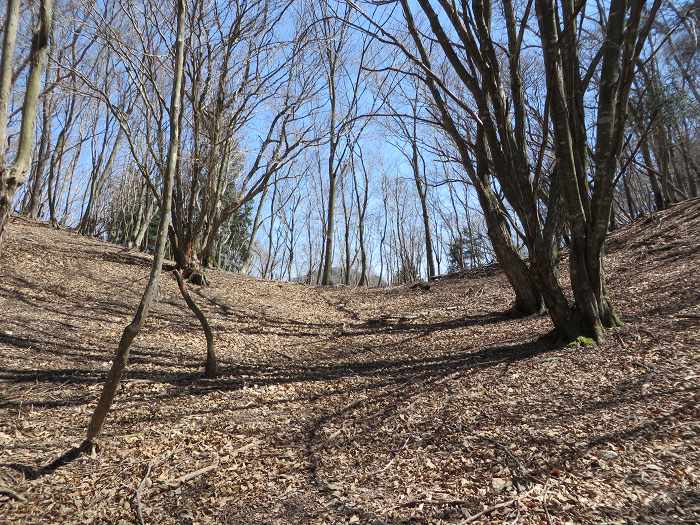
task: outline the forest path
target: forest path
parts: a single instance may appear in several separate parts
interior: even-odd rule
[[[25,501],[0,493],[0,522],[43,523],[136,522],[135,492],[145,477],[140,504],[145,523],[457,523],[490,507],[474,521],[537,523],[631,521],[663,522],[697,519],[700,424],[698,420],[698,342],[700,338],[700,202],[695,200],[636,223],[612,236],[606,261],[613,297],[626,323],[599,348],[555,349],[539,338],[551,328],[547,317],[513,319],[506,312],[513,298],[501,274],[437,281],[427,291],[406,286],[383,290],[307,287],[211,271],[211,285],[192,294],[213,324],[222,373],[215,381],[201,378],[205,339],[169,274],[163,277],[160,299],[134,347],[128,372],[108,420],[97,457],[84,456],[57,470],[32,480],[39,468],[81,441],[121,330],[130,319],[144,285],[150,258],[112,245],[20,220],[13,223],[0,264],[0,448],[0,486],[12,487]],[[173,481],[212,466],[184,483]]]

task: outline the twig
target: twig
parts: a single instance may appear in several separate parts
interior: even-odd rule
[[[536,483],[541,483],[541,481],[527,472],[524,466],[520,460],[507,446],[492,438],[485,436],[478,436],[482,439],[486,441],[491,443],[504,452],[514,463],[521,477],[528,479]]]
[[[627,346],[624,341],[620,335],[616,333],[615,335],[619,341],[622,346],[623,349],[627,350]]]
[[[0,493],[15,499],[16,500],[21,502],[25,502],[27,501],[25,497],[21,494],[13,490],[8,487],[0,485]]]
[[[165,486],[156,493],[160,494],[178,489],[181,485],[189,481],[207,473],[219,467],[218,461],[215,463],[192,472],[170,481],[165,481]]]
[[[259,440],[254,440],[236,449],[232,452],[230,454],[231,457],[236,457],[241,453],[245,451],[258,445],[259,444]]]
[[[219,466],[218,462],[211,465],[207,466],[185,475],[178,478],[173,482],[179,485],[198,477],[211,471],[215,469]]]
[[[410,440],[410,436],[409,436],[401,447],[396,451],[394,455],[388,463],[381,469],[372,473],[371,474],[371,475],[375,475],[383,472],[387,470],[396,459],[401,452],[406,446],[409,440]]]
[[[277,350],[272,350],[274,353],[291,361],[293,360],[293,358],[285,353]]]
[[[549,487],[549,483],[550,479],[549,478],[545,484],[544,491],[542,498],[543,509],[544,509],[548,524],[551,525],[551,517],[547,507],[546,500],[548,493]]]
[[[475,521],[480,517],[484,515],[492,512],[501,508],[507,507],[515,503],[519,502],[519,500],[528,494],[534,489],[529,489],[529,490],[507,501],[493,505],[467,518],[463,523],[471,523]]]
[[[141,504],[141,500],[144,489],[152,468],[152,462],[149,462],[147,466],[146,472],[144,476],[136,490],[135,495],[135,501],[136,513],[138,518],[141,525],[145,525]]]
[[[413,499],[399,505],[399,507],[407,507],[416,505],[420,504],[435,505],[460,505],[468,503],[468,500],[454,499],[450,500],[444,499],[445,500],[435,499]]]

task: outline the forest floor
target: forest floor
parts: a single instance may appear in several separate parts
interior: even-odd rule
[[[625,323],[597,347],[555,348],[543,337],[551,328],[547,316],[516,319],[506,313],[513,298],[502,274],[440,279],[425,290],[408,286],[385,289],[325,288],[267,281],[215,271],[208,274],[212,285],[192,293],[213,324],[222,373],[215,381],[201,378],[205,344],[199,325],[182,300],[171,275],[163,275],[160,299],[135,343],[127,372],[95,454],[84,454],[61,465],[51,463],[81,442],[122,329],[129,322],[148,275],[149,257],[112,245],[16,218],[9,231],[0,264],[0,523],[551,523],[698,523],[700,519],[700,416],[698,405],[700,342],[700,200],[694,200],[636,222],[611,236],[606,261],[611,293]]]

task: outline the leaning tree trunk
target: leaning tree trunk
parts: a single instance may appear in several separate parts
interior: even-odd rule
[[[265,185],[264,189],[263,189],[258,203],[246,249],[245,254],[245,258],[241,266],[240,272],[246,274],[250,273],[253,256],[253,251],[255,243],[255,239],[261,223],[261,216],[263,205],[270,185]]]
[[[187,290],[185,282],[180,272],[176,269],[173,273],[175,277],[182,296],[188,306],[199,320],[205,335],[207,346],[207,356],[205,364],[205,374],[207,378],[215,378],[218,373],[218,366],[214,344],[213,334],[205,315],[197,305]]]
[[[515,294],[514,311],[526,315],[541,313],[544,308],[543,299],[526,264],[514,248],[507,232],[507,221],[498,208],[496,196],[486,187],[477,188],[477,193],[485,219],[487,230],[497,261],[507,278]]]
[[[9,220],[16,191],[25,181],[31,157],[37,104],[41,88],[41,81],[48,57],[49,35],[52,23],[53,7],[53,0],[42,0],[40,7],[40,17],[39,24],[33,35],[30,56],[30,70],[26,85],[19,138],[16,157],[12,165],[7,166],[5,157],[7,124],[7,111],[11,88],[13,69],[13,58],[19,19],[19,0],[8,0],[3,40],[2,56],[0,60],[0,248],[5,227]]]
[[[505,274],[515,294],[514,311],[527,315],[541,313],[544,309],[543,298],[535,280],[527,265],[513,245],[508,229],[507,220],[496,195],[491,188],[488,155],[482,129],[477,132],[476,155],[476,172],[471,175],[483,213],[487,228],[488,235],[498,262]]]
[[[179,118],[181,107],[181,91],[184,57],[184,27],[185,23],[184,0],[178,0],[177,9],[177,25],[174,79],[170,108],[170,141],[168,149],[167,167],[165,171],[160,221],[157,238],[156,251],[151,268],[149,280],[132,322],[124,330],[119,345],[113,359],[112,365],[97,405],[88,426],[86,444],[92,442],[101,432],[106,416],[111,406],[123,372],[127,365],[131,345],[143,326],[157,291],[159,277],[162,269],[171,217],[173,185],[180,137]]]
[[[441,91],[428,74],[426,84],[439,111],[443,127],[457,148],[460,160],[476,189],[486,220],[488,233],[498,262],[506,275],[516,295],[515,310],[524,314],[532,314],[541,312],[543,308],[542,298],[525,263],[514,248],[507,229],[507,223],[499,203],[490,186],[489,167],[489,157],[485,142],[483,126],[479,126],[475,150],[460,131]],[[421,61],[430,68],[430,59],[428,51],[424,47],[407,1],[402,0],[401,4],[410,33],[421,57]],[[444,50],[451,48],[446,34],[441,30],[437,15],[435,15],[429,2],[420,1],[421,6],[429,18],[433,29],[439,36]],[[473,159],[469,151],[476,151],[478,173],[474,170]],[[485,96],[482,102],[483,110],[487,106]],[[456,58],[454,63],[461,63]]]

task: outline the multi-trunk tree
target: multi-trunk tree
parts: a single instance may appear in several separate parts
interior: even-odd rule
[[[397,2],[413,44],[411,48],[382,24],[374,23],[376,32],[403,52],[412,61],[433,97],[435,117],[453,143],[456,153],[477,192],[496,257],[516,292],[516,309],[531,313],[546,307],[558,333],[567,340],[583,334],[600,340],[604,329],[620,323],[606,292],[602,257],[612,209],[614,181],[619,167],[631,84],[660,2],[612,0],[605,11],[588,12],[584,3],[533,0],[539,30],[534,35],[545,59],[539,64],[544,78],[544,87],[523,82],[523,44],[533,3],[528,1],[518,23],[512,0],[504,0],[496,6],[491,1],[455,2],[418,0],[419,9],[427,20],[429,37],[416,19],[415,7],[407,0]],[[527,134],[533,127],[527,91],[538,88],[547,94],[539,147],[534,147]],[[568,229],[570,272],[573,303],[567,299],[557,273],[562,229]],[[597,34],[597,47],[592,56],[582,57],[582,40],[586,34]],[[505,40],[500,42],[493,29],[494,7],[499,9],[506,28]],[[513,247],[513,234],[521,236],[527,248],[527,260]],[[546,171],[541,154],[531,155],[538,150],[551,152],[553,158]],[[591,95],[597,100],[592,116],[585,100]],[[592,134],[586,126],[587,119],[596,122]],[[442,52],[436,59],[435,46]],[[531,72],[533,58],[528,57]]]

